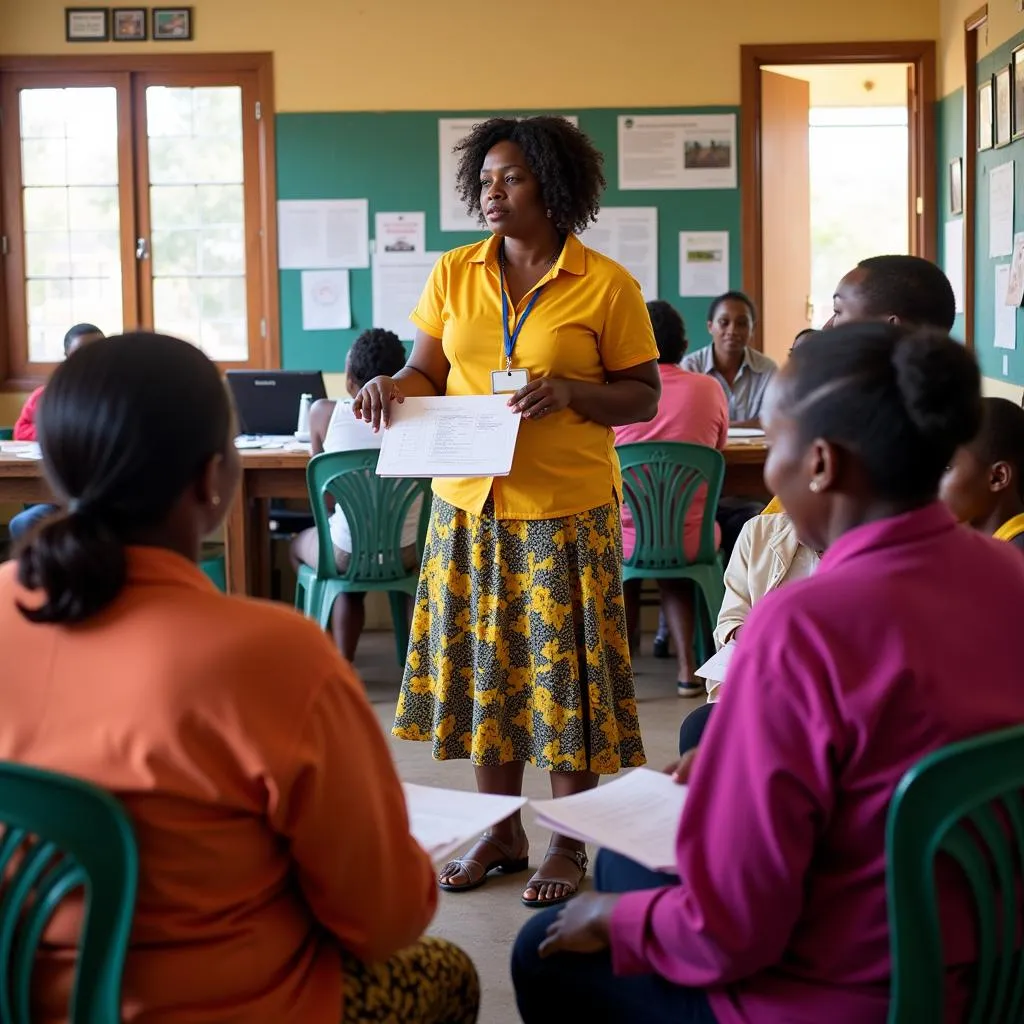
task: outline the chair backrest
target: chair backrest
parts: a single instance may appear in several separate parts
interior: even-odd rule
[[[964,875],[973,899],[979,943],[974,990],[967,1020],[974,1024],[1017,1024],[1024,1019],[1024,951],[1019,934],[1024,915],[1020,894],[1024,878],[1024,726],[1017,726],[947,746],[923,758],[902,778],[889,806],[886,840],[886,878],[892,964],[891,1024],[932,1024],[945,1019],[943,949],[935,880],[935,860],[940,855],[952,860]]]
[[[307,468],[307,484],[319,542],[318,578],[380,583],[406,578],[410,573],[403,563],[401,539],[405,521],[417,497],[423,497],[417,533],[418,554],[422,555],[430,509],[430,481],[425,479],[380,478],[375,473],[379,448],[353,451],[321,453],[309,461]],[[344,512],[351,533],[353,549],[346,572],[338,571],[333,555],[328,512],[324,500],[329,493]]]
[[[680,442],[643,442],[617,447],[622,474],[624,499],[631,512],[636,532],[636,541],[632,554],[625,562],[627,566],[646,569],[674,569],[697,563],[713,564],[716,556],[715,533],[715,514],[724,478],[725,462],[722,453],[710,447]],[[684,524],[691,505],[701,486],[706,486],[706,501],[701,526],[699,549],[695,558],[688,559],[683,547]]]
[[[0,851],[0,1018],[6,1024],[30,1024],[30,980],[39,942],[56,908],[74,889],[84,889],[83,920],[69,1020],[76,1022],[115,1022],[121,1019],[121,976],[131,928],[138,872],[137,848],[127,814],[111,795],[80,780],[24,766],[0,762],[0,823],[3,827]]]

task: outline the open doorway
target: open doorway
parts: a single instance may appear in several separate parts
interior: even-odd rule
[[[743,261],[745,286],[760,309],[762,350],[778,362],[785,360],[795,335],[805,327],[820,327],[830,316],[835,282],[860,259],[883,252],[908,252],[934,258],[934,158],[934,127],[932,123],[934,48],[931,43],[820,46],[767,46],[743,47],[743,113],[741,159],[744,216]]]

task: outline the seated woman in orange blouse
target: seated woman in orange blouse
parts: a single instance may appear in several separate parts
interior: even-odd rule
[[[312,1024],[399,1019],[411,1022],[473,1022],[477,1017],[478,985],[471,961],[442,940],[420,938],[436,908],[436,889],[430,860],[411,836],[403,796],[386,744],[357,677],[315,625],[281,606],[221,595],[196,566],[201,539],[220,525],[240,478],[232,410],[217,368],[197,348],[173,338],[139,332],[87,347],[55,371],[37,422],[47,475],[64,511],[42,523],[0,573],[0,758],[82,777],[115,793],[131,814],[140,854],[138,896],[123,983],[123,1020],[192,1024],[234,1021]],[[55,917],[36,968],[33,1021],[65,1021],[80,914],[73,904]]]

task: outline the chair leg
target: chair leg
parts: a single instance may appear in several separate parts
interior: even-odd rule
[[[407,595],[400,591],[390,591],[389,600],[395,636],[397,661],[400,666],[404,666],[407,658],[409,639],[410,625],[407,606]]]

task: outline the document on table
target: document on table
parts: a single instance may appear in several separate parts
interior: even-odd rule
[[[531,801],[539,824],[572,838],[611,850],[633,860],[654,871],[676,872],[675,847],[679,821],[689,787],[677,783],[668,775],[641,768],[588,792],[552,800]]]
[[[518,810],[527,802],[523,797],[501,796],[429,787],[412,784],[403,784],[412,835],[438,866],[448,860],[452,854],[478,835]]]
[[[717,652],[694,673],[696,677],[713,682],[720,683],[725,681],[728,667],[735,652],[736,646],[735,642],[730,641]]]
[[[381,477],[506,477],[511,470],[520,418],[508,405],[508,395],[407,398],[402,404],[393,403],[391,424],[384,432],[377,472]]]

